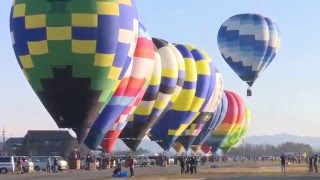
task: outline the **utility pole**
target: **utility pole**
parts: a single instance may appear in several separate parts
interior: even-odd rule
[[[1,145],[3,145],[2,149],[4,153],[5,149],[5,127],[3,127],[2,136],[3,138],[2,142],[3,140],[3,144]]]
[[[245,155],[245,138],[243,138],[243,159]]]

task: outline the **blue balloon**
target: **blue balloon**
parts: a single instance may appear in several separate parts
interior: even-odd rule
[[[222,24],[219,30],[217,40],[219,49],[222,56],[229,66],[234,70],[237,75],[251,87],[255,81],[274,59],[280,46],[279,30],[275,22],[268,18],[258,14],[240,14],[231,17]]]
[[[228,101],[226,96],[223,92],[223,95],[220,103],[216,111],[209,121],[207,123],[203,129],[198,135],[196,139],[194,140],[192,144],[195,145],[201,145],[205,143],[206,141],[211,135],[216,128],[220,125],[226,114],[227,109],[228,105]]]

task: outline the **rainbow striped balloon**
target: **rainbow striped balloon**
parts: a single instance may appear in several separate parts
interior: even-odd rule
[[[119,119],[129,105],[133,103],[141,91],[144,91],[143,87],[147,84],[150,79],[153,70],[154,64],[154,49],[153,45],[151,41],[151,37],[146,33],[146,29],[140,24],[138,43],[139,43],[135,49],[134,53],[134,57],[130,66],[131,71],[127,71],[122,79],[120,84],[112,97],[109,102],[103,110],[100,115],[91,128],[88,136],[85,141],[85,144],[91,149],[96,149],[100,144],[105,135],[112,126],[115,121],[124,121],[126,120]]]
[[[220,148],[224,153],[225,153],[229,152],[233,146],[234,146],[239,142],[242,140],[246,133],[248,129],[251,119],[251,115],[250,111],[248,107],[246,107],[245,112],[245,114],[244,119],[241,124],[241,127],[231,134],[225,142],[224,141]]]
[[[142,139],[158,119],[161,114],[170,106],[170,100],[174,97],[174,93],[179,93],[181,90],[181,85],[183,81],[184,77],[184,64],[182,64],[183,60],[182,56],[177,53],[178,51],[172,44],[160,39],[153,38],[153,42],[156,48],[158,53],[161,60],[161,79],[160,84],[159,91],[156,96],[153,104],[147,104],[153,106],[146,106],[146,104],[139,106],[132,117],[132,123],[126,126],[126,130],[122,132],[122,139],[129,148],[133,150],[136,150]],[[145,111],[146,108],[149,111]],[[154,100],[154,98],[151,99]]]
[[[236,94],[233,92],[225,90],[225,94],[228,100],[228,106],[227,111],[225,117],[221,123],[211,136],[204,144],[207,145],[212,146],[212,150],[210,151],[216,152],[223,143],[227,137],[231,134],[234,128],[239,126],[243,120],[244,114],[244,103],[241,97]]]
[[[139,35],[135,52],[134,59],[141,59],[138,61],[134,61],[133,67],[133,71],[131,72],[131,76],[136,76],[144,71],[140,69],[146,68],[151,70],[146,75],[146,81],[138,94],[134,99],[115,122],[110,129],[106,134],[100,145],[106,152],[110,153],[115,145],[117,139],[129,120],[130,115],[134,112],[140,102],[141,103],[142,99],[146,92],[153,74],[157,72],[156,67],[158,64],[159,59],[155,59],[155,51],[153,43],[151,37],[144,26],[140,23],[139,31]],[[142,59],[146,61],[154,60],[153,68],[148,64],[141,60]],[[131,86],[140,85],[133,81]],[[139,86],[133,88],[139,88]]]

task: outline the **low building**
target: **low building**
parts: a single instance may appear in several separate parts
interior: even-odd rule
[[[7,154],[14,155],[19,155],[21,154],[24,138],[18,137],[20,138],[12,137],[8,139],[7,140],[4,145],[4,150]]]
[[[23,148],[23,154],[25,154],[31,156],[53,155],[65,156],[78,144],[76,138],[75,138],[67,131],[42,130],[29,130],[25,136],[24,135]]]

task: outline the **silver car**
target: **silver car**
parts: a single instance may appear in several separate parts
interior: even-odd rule
[[[49,168],[53,169],[53,159],[56,158],[58,162],[58,170],[60,170],[60,171],[68,169],[68,164],[66,160],[59,156],[34,156],[33,155],[32,160],[34,164],[34,169],[37,171],[41,171],[39,170],[46,171],[47,167],[48,158],[50,158],[51,163],[51,167]]]
[[[14,172],[15,170],[15,166],[14,157],[12,156],[0,156],[0,172],[1,174],[5,174],[9,172]]]

